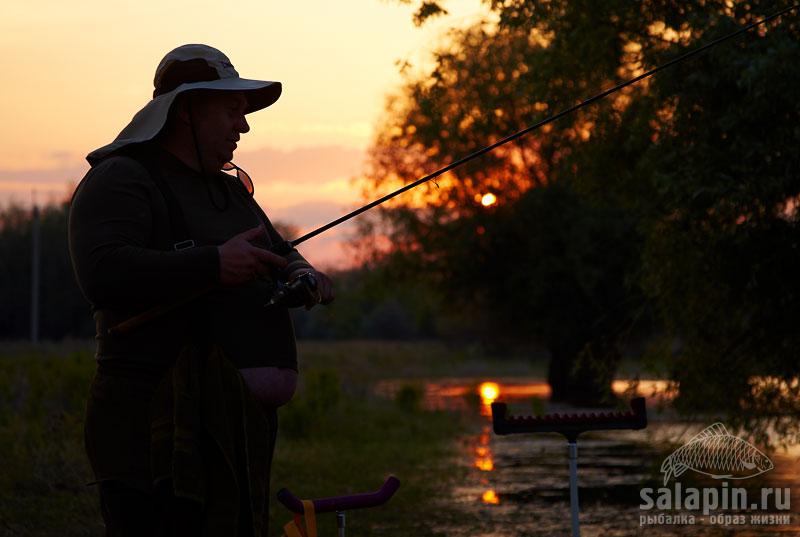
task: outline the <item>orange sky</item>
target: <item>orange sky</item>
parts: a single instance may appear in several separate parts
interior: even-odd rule
[[[86,153],[111,141],[137,110],[151,98],[154,69],[165,53],[180,44],[195,42],[211,44],[227,54],[242,77],[282,81],[285,91],[274,106],[247,117],[252,131],[243,137],[234,160],[254,176],[257,199],[272,217],[310,230],[361,204],[358,188],[352,181],[358,174],[386,95],[400,84],[395,61],[409,58],[416,66],[425,61],[425,52],[448,26],[474,22],[484,11],[479,0],[451,0],[445,4],[451,15],[418,29],[411,22],[412,7],[388,0],[353,0],[290,2],[252,0],[226,3],[203,1],[63,1],[7,2],[0,20],[0,50],[4,83],[0,107],[0,207],[12,201],[29,204],[33,188],[39,201],[61,198],[87,172]],[[339,232],[309,241],[301,250],[317,265],[341,265],[344,261]]]

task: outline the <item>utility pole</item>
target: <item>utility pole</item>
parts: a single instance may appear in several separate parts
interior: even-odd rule
[[[33,204],[32,213],[32,249],[31,274],[31,343],[39,343],[39,306],[40,284],[40,220],[39,209],[36,200],[36,191],[32,190],[32,197]]]

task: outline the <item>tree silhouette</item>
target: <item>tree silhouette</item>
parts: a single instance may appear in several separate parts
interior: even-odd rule
[[[462,168],[413,196],[384,208],[363,230],[388,236],[386,257],[447,290],[450,304],[471,303],[481,326],[495,319],[493,330],[512,330],[517,337],[553,341],[558,330],[574,334],[569,369],[575,380],[587,354],[613,364],[620,329],[654,309],[666,333],[667,344],[682,343],[674,357],[667,353],[672,376],[682,384],[678,406],[685,410],[716,409],[743,417],[764,417],[766,376],[783,382],[784,401],[797,391],[796,337],[786,324],[797,304],[798,282],[791,275],[796,263],[798,152],[787,149],[798,143],[798,30],[795,16],[784,16],[737,40],[726,43],[526,137]],[[406,67],[405,83],[390,101],[373,146],[367,195],[414,179],[619,81],[790,5],[786,2],[548,1],[487,1],[497,20],[450,32],[448,43],[433,51],[434,67],[425,73]],[[521,283],[503,296],[492,280],[527,282],[532,274],[540,280],[523,288],[539,302],[522,311],[510,306]],[[587,281],[599,281],[591,309],[572,299]],[[487,191],[497,195],[498,203],[486,210],[478,201]],[[419,22],[440,11],[429,5],[417,11]],[[516,235],[508,231],[509,218],[525,223]],[[548,309],[548,291],[563,298]],[[529,317],[531,324],[508,322],[515,315]]]

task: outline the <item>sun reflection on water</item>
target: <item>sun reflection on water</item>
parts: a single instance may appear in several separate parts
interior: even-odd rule
[[[487,504],[491,504],[495,505],[499,504],[499,498],[494,490],[491,489],[484,492],[482,496],[482,501]]]
[[[536,378],[496,376],[489,380],[485,377],[458,377],[425,380],[422,404],[429,409],[459,410],[480,418],[474,422],[476,427],[460,446],[460,464],[469,469],[469,477],[457,495],[484,509],[504,513],[522,501],[514,491],[525,483],[523,476],[531,475],[517,468],[523,456],[519,446],[532,450],[539,450],[538,437],[513,445],[513,449],[493,435],[491,423],[491,403],[500,401],[513,406],[512,410],[521,414],[540,415],[555,411],[562,412],[561,407],[550,403],[551,390],[546,381]],[[641,479],[640,471],[627,470],[640,467],[642,461],[657,456],[648,451],[654,447],[648,443],[643,451],[639,440],[635,441],[622,438],[620,445],[624,447],[619,454],[607,447],[605,438],[590,440],[596,442],[595,455],[591,455],[591,448],[585,448],[583,467],[605,472],[607,461],[619,457],[626,470],[611,481],[605,477],[602,485],[594,489],[605,491],[617,487],[622,490]],[[612,384],[612,391],[624,400],[635,395],[646,397],[648,406],[668,402],[678,395],[678,386],[666,379],[615,379]],[[776,483],[789,482],[796,479],[800,465],[800,443],[783,452],[781,456],[790,461],[771,474]],[[648,429],[655,432],[652,442],[659,442],[659,438],[673,440],[686,433],[686,422],[674,422],[670,420],[653,422]],[[777,386],[777,391],[787,397],[800,388],[800,381],[788,382],[766,378],[750,382],[757,387],[771,388]],[[408,380],[386,380],[376,385],[376,392],[388,397],[395,397]],[[552,472],[546,463],[528,458],[538,473],[555,483],[561,478]],[[544,490],[562,486],[543,483]]]
[[[475,462],[475,466],[479,469],[483,471],[492,471],[494,468],[494,464],[491,458],[477,458]]]
[[[491,437],[490,433],[491,431],[489,427],[485,426],[481,434],[478,439],[478,445],[475,449],[475,454],[474,467],[475,467],[482,471],[488,472],[494,470],[494,465],[493,456],[490,447]]]
[[[491,440],[491,428],[488,426],[483,426],[482,431],[478,438],[478,444],[474,450],[475,455],[474,466],[482,472],[491,472],[495,469],[492,451],[490,446]],[[485,382],[478,388],[485,406],[487,399],[491,403],[499,395],[499,389],[496,383]],[[484,504],[495,505],[499,504],[499,498],[494,489],[490,488],[482,494],[481,500]],[[489,486],[489,478],[481,478],[481,483],[485,486]]]

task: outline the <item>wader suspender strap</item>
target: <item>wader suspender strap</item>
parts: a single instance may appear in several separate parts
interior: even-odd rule
[[[261,207],[238,179],[236,179],[233,182],[232,190],[237,193],[243,198],[243,202],[247,205],[257,218],[268,228],[275,228]],[[279,255],[285,256],[296,250],[285,238],[282,243],[274,243],[270,235],[270,243],[269,250]],[[230,179],[235,179],[231,176]]]
[[[145,168],[164,198],[167,208],[173,243],[173,249],[177,251],[194,247],[196,243],[190,237],[181,206],[168,184],[164,179],[153,156],[149,151],[134,147],[130,147],[118,152],[136,160]]]

